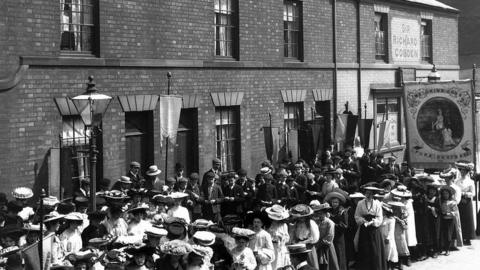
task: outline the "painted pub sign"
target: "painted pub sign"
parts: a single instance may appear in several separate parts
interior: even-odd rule
[[[404,88],[405,121],[407,128],[407,142],[409,159],[412,166],[418,168],[444,168],[449,164],[461,159],[473,162],[474,156],[473,151],[474,147],[472,83],[468,81],[455,81],[432,83],[406,82]]]

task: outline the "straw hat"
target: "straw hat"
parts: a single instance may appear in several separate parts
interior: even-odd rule
[[[188,195],[187,193],[179,192],[173,192],[169,195],[168,196],[175,200],[178,200],[183,199],[189,196]]]
[[[88,241],[89,245],[99,247],[104,246],[110,243],[113,239],[103,238],[93,238]]]
[[[335,198],[339,199],[342,204],[345,204],[346,200],[345,196],[338,192],[334,191],[329,193],[325,196],[324,202],[325,201],[329,201],[334,198]]]
[[[307,253],[311,252],[311,250],[307,248],[305,244],[296,244],[292,245],[287,245],[288,253],[291,255],[298,254]]]
[[[400,185],[395,189],[390,192],[395,196],[403,198],[408,198],[412,197],[412,193],[411,192],[407,190],[407,187],[403,185]]]
[[[323,211],[331,209],[331,207],[328,203],[324,203],[322,204],[317,200],[312,200],[310,203],[310,207],[314,212]]]
[[[158,228],[158,227],[153,226],[151,227],[150,227],[145,230],[145,234],[148,236],[155,237],[159,237],[166,236],[168,233],[168,231],[162,228]]]
[[[16,187],[12,193],[12,196],[17,199],[27,199],[32,198],[34,194],[33,193],[32,189],[31,189],[27,187]]]
[[[190,226],[193,228],[198,229],[202,229],[206,230],[209,226],[213,224],[213,222],[208,220],[202,219],[196,219]]]
[[[162,171],[158,169],[157,165],[151,165],[153,166],[149,166],[148,171],[147,170],[146,175],[151,176],[155,176],[160,174],[161,172]]]
[[[143,211],[148,210],[149,208],[148,204],[144,203],[142,203],[133,208],[128,210],[127,212],[132,213],[132,212]]]
[[[206,231],[198,231],[194,233],[193,238],[195,242],[196,243],[202,246],[210,246],[214,244],[215,242],[216,236],[212,232]]]
[[[43,198],[43,205],[47,207],[54,207],[58,204],[60,203],[60,202],[57,197],[53,196],[50,196]]]
[[[130,167],[139,168],[140,168],[140,163],[136,161],[132,161],[130,164]]]
[[[289,216],[289,212],[283,206],[276,204],[272,206],[265,209],[265,211],[270,219],[278,221],[287,219]]]
[[[178,240],[174,240],[166,242],[160,246],[160,249],[162,253],[172,255],[177,255],[182,256],[187,254],[193,251],[191,245],[184,241],[180,240],[176,239]]]
[[[314,212],[308,205],[302,204],[298,204],[296,205],[290,209],[290,215],[295,218],[307,217],[312,215]]]
[[[273,171],[268,167],[264,167],[260,169],[260,173],[265,174],[269,174]]]
[[[365,195],[359,192],[356,192],[349,195],[350,200],[351,199],[361,199],[365,198]]]
[[[406,207],[405,204],[399,201],[391,201],[387,203],[389,204],[388,205],[392,207],[406,208],[404,207]]]
[[[122,176],[117,180],[120,182],[126,184],[131,184],[132,182],[130,178],[131,177],[126,176]]]
[[[62,215],[55,211],[54,211],[44,216],[44,221],[42,222],[46,223],[56,220],[61,219],[65,217],[65,215]]]
[[[443,173],[443,172],[439,174],[439,177],[445,179],[450,179],[455,178],[456,175],[455,175],[454,171],[450,170],[450,171]]]
[[[460,171],[460,169],[469,171],[474,169],[474,164],[470,162],[466,161],[457,161],[456,163],[455,161],[455,165]]]
[[[233,237],[235,238],[239,238],[250,239],[255,235],[255,232],[249,229],[244,228],[234,227],[231,232]]]
[[[64,220],[75,221],[83,221],[84,219],[83,215],[81,213],[77,212],[73,212],[68,214],[64,217],[66,219]]]
[[[105,199],[111,201],[122,201],[129,198],[128,196],[121,191],[119,190],[113,190],[109,191],[106,191],[104,194]]]
[[[388,204],[383,202],[382,205],[382,207],[383,211],[391,213],[393,213],[392,207]]]

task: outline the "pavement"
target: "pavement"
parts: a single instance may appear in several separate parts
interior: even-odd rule
[[[449,256],[439,255],[436,259],[430,258],[424,261],[418,262],[413,262],[410,267],[405,267],[402,269],[423,270],[476,270],[480,269],[480,239],[472,240],[472,246],[467,246],[461,247],[459,251],[451,251]]]

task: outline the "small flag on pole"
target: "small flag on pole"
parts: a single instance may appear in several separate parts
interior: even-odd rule
[[[175,144],[177,135],[178,125],[180,118],[180,114],[182,106],[182,97],[175,95],[160,95],[159,103],[160,113],[160,129],[161,135],[160,146],[162,146],[163,138],[168,138],[172,144]]]

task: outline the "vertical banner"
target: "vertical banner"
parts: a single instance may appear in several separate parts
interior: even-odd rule
[[[163,138],[168,138],[173,145],[175,144],[180,116],[182,105],[182,97],[175,95],[160,95],[159,101],[160,117],[160,129],[161,135],[160,146],[162,146]]]
[[[460,159],[474,162],[474,130],[473,107],[474,97],[472,93],[472,85],[470,80],[458,81],[431,83],[406,83],[404,87],[405,101],[405,117],[407,128],[408,155],[412,166],[420,168],[444,168],[451,163]]]
[[[294,129],[292,129],[288,131],[288,147],[289,153],[288,153],[291,158],[292,161],[295,162],[297,161],[299,156],[298,137],[298,130]]]
[[[398,146],[399,144],[397,137],[397,133],[398,127],[396,121],[388,120],[379,123],[378,140],[378,142],[377,149],[381,151],[385,151],[391,148],[391,147]]]
[[[278,161],[279,143],[279,128],[277,127],[263,127],[264,134],[265,146],[267,158],[271,161],[273,166],[277,166],[276,165]]]
[[[337,122],[335,134],[335,142],[339,147],[338,151],[344,151],[345,147],[349,146],[353,147],[353,144],[355,136],[358,119],[358,116],[349,114],[338,114],[337,117]]]
[[[362,147],[368,150],[369,146],[370,135],[373,123],[373,119],[359,119],[358,122],[358,134],[360,138]]]

